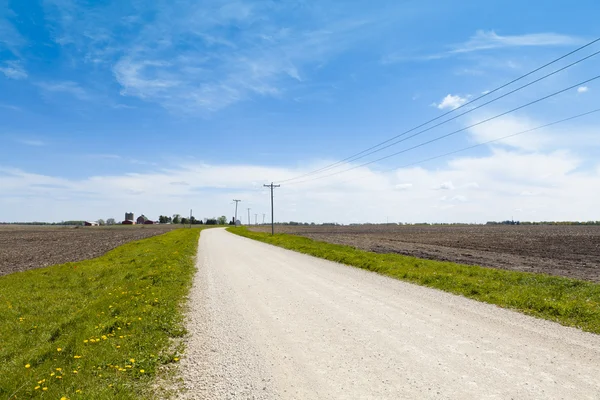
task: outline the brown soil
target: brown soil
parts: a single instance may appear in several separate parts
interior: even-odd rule
[[[555,275],[600,282],[600,226],[405,226],[374,225],[370,226],[344,226],[340,227],[326,226],[277,226],[276,231],[280,233],[291,233],[330,243],[349,245],[364,250],[380,253],[395,253],[428,259],[454,262],[464,264]],[[270,231],[270,227],[256,227],[251,230]]]
[[[14,272],[43,267],[51,265],[84,260],[100,256],[116,247],[129,242],[161,234],[173,229],[178,226],[173,225],[116,226],[106,227],[76,227],[24,226],[0,225],[0,276]]]

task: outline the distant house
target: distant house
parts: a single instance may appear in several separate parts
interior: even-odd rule
[[[99,226],[98,222],[94,222],[86,221],[84,222],[84,226]]]
[[[139,224],[145,224],[147,220],[148,221],[149,221],[147,217],[142,214],[141,216],[137,218],[136,223]]]
[[[120,224],[125,225],[132,225],[135,223],[131,220],[125,220]]]

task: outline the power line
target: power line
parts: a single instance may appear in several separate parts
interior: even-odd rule
[[[522,86],[494,99],[475,107],[449,119],[425,129],[407,137],[393,142],[385,146],[362,155],[353,159],[349,162],[355,161],[370,155],[381,151],[400,143],[445,124],[458,118],[474,111],[523,89],[573,66],[594,56],[600,54],[600,50],[590,55],[568,65],[552,72],[544,76]]]
[[[395,136],[360,152],[341,160],[310,172],[295,177],[280,181],[279,183],[288,182],[329,170],[341,164],[345,164],[351,162],[387,148],[400,142],[393,143],[378,150],[376,149],[422,127],[442,118],[498,91],[539,71],[571,55],[600,41],[600,37],[566,54],[543,65],[511,81],[485,93],[478,97],[458,107]],[[420,132],[421,133],[435,128],[468,113],[498,100],[544,79],[592,57],[600,53],[599,51],[553,72],[497,98],[489,101],[475,108],[469,110],[463,113]]]
[[[539,126],[515,133],[466,147],[442,154],[421,160],[379,171],[380,172],[386,172],[397,169],[405,168],[452,155],[486,145],[521,135],[542,129],[562,123],[581,118],[592,114],[600,112],[600,108],[590,111],[566,118],[549,123]],[[341,183],[345,183],[362,179],[371,176],[369,175],[363,175],[365,176],[354,178],[351,180],[344,181]]]
[[[296,184],[308,182],[332,176],[343,173],[390,158],[397,155],[402,154],[415,149],[440,140],[480,125],[527,107],[575,88],[600,78],[600,75],[597,76],[556,92],[507,111],[460,129],[408,148],[391,154],[353,167],[340,171],[335,172],[327,175],[323,175],[318,177],[292,183],[290,184]],[[408,139],[417,135],[418,133],[405,138]]]

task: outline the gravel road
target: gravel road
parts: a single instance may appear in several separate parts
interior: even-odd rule
[[[600,399],[600,337],[460,297],[394,280],[369,272],[318,259],[240,237],[219,229],[202,231],[198,256],[198,269],[190,299],[188,350],[181,366],[188,399],[564,399]]]

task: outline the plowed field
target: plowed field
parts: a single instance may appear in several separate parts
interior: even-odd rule
[[[363,250],[381,253],[397,253],[421,258],[503,269],[549,274],[600,282],[600,226],[405,226],[373,225],[371,226],[277,226],[275,232],[295,234],[330,243],[349,245]],[[251,227],[252,230],[270,232],[270,226]]]
[[[161,234],[178,227],[175,225],[153,225],[97,227],[58,227],[36,226],[20,226],[0,225],[0,276],[14,272],[43,267],[62,263],[79,261],[100,256],[110,250],[125,243]]]

